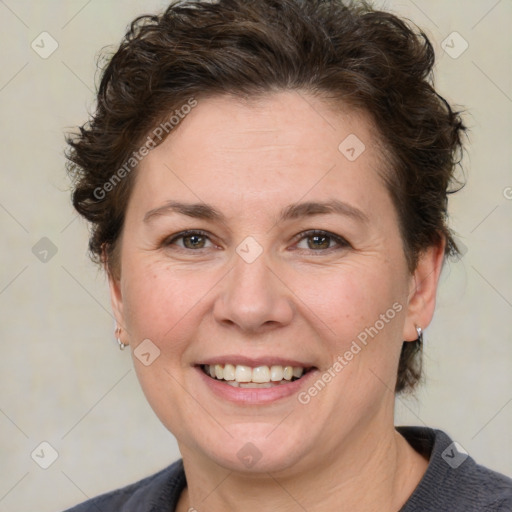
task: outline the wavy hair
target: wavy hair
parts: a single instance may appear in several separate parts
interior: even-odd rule
[[[103,254],[112,269],[116,269],[118,257],[116,250],[136,170],[99,197],[98,192],[133,155],[152,131],[192,98],[198,100],[215,95],[229,95],[246,98],[287,90],[306,92],[369,114],[386,154],[385,182],[397,211],[405,253],[410,270],[414,270],[419,254],[429,246],[446,240],[446,254],[457,254],[457,247],[447,223],[447,197],[462,185],[454,176],[462,154],[462,135],[465,129],[460,116],[433,87],[434,50],[427,36],[413,25],[390,13],[375,10],[367,3],[336,0],[183,0],[171,4],[162,14],[140,16],[132,22],[117,50],[108,58],[102,72],[94,115],[76,133],[68,135],[67,167],[74,183],[72,198],[75,209],[91,223],[89,247],[92,259],[101,263]],[[421,346],[419,341],[403,343],[396,384],[396,392],[412,390],[421,378]]]

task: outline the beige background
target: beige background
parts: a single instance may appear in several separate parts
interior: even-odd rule
[[[163,8],[165,1],[88,0],[0,0],[0,65],[1,159],[0,220],[2,239],[0,278],[1,351],[0,364],[0,512],[29,510],[58,511],[97,494],[147,476],[179,457],[175,440],[156,419],[138,387],[128,352],[120,352],[112,335],[113,324],[104,276],[86,259],[87,227],[77,219],[70,205],[63,155],[63,131],[84,122],[93,105],[96,54],[105,45],[117,43],[133,16]],[[467,187],[451,200],[451,221],[467,251],[463,259],[444,270],[436,319],[426,332],[426,366],[428,381],[415,398],[397,400],[397,424],[423,424],[444,429],[481,463],[512,476],[512,208],[511,141],[512,85],[511,0],[442,1],[404,0],[383,2],[385,6],[414,20],[433,38],[438,55],[437,84],[442,94],[470,110],[466,120],[472,128],[471,147],[465,162],[469,179]],[[58,459],[46,470],[35,463],[30,454],[45,440],[58,452]],[[444,52],[440,42],[456,30],[470,46],[456,60]],[[30,46],[46,30],[58,43],[58,49],[44,60]],[[38,259],[31,248],[46,236],[58,251],[44,263]],[[452,53],[461,49],[462,40],[451,38]]]

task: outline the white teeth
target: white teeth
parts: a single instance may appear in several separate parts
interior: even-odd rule
[[[279,381],[283,380],[283,366],[273,365],[270,370],[270,380],[273,381]]]
[[[262,366],[254,368],[253,367],[252,374],[252,382],[257,383],[269,383],[270,381],[270,371],[268,367],[269,366]]]
[[[239,387],[240,386],[242,388],[268,388],[272,387],[272,384],[270,382],[260,383],[248,382],[250,383],[240,383]]]
[[[241,365],[237,365],[235,371],[235,380],[240,383],[245,382],[251,382],[252,378],[252,370],[250,367]]]
[[[302,376],[303,372],[303,368],[299,367],[293,367],[293,376],[297,378],[299,378]]]
[[[302,367],[282,366],[278,365],[266,366],[261,366],[253,368],[243,365],[219,364],[213,365],[204,365],[204,370],[206,374],[218,380],[223,380],[235,387],[270,387],[273,385],[300,378],[304,373],[305,369]]]
[[[283,370],[283,378],[286,380],[291,380],[293,376],[293,367],[289,366],[285,366]]]
[[[223,373],[223,377],[220,377],[227,381],[235,381],[235,368],[236,367],[231,364],[228,364],[224,365]]]

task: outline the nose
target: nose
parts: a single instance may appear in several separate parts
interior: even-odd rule
[[[214,317],[220,323],[226,326],[235,326],[241,331],[254,334],[266,332],[273,329],[287,325],[292,321],[294,311],[292,299],[293,295],[278,272],[270,267],[264,253],[250,264],[236,254],[235,257],[234,267],[222,281],[222,287],[214,306]]]

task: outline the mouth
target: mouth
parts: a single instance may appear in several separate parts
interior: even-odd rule
[[[212,380],[219,381],[235,388],[270,388],[278,386],[284,386],[301,379],[316,367],[308,367],[285,365],[262,365],[255,367],[245,365],[229,364],[206,364],[198,365],[202,372]]]

